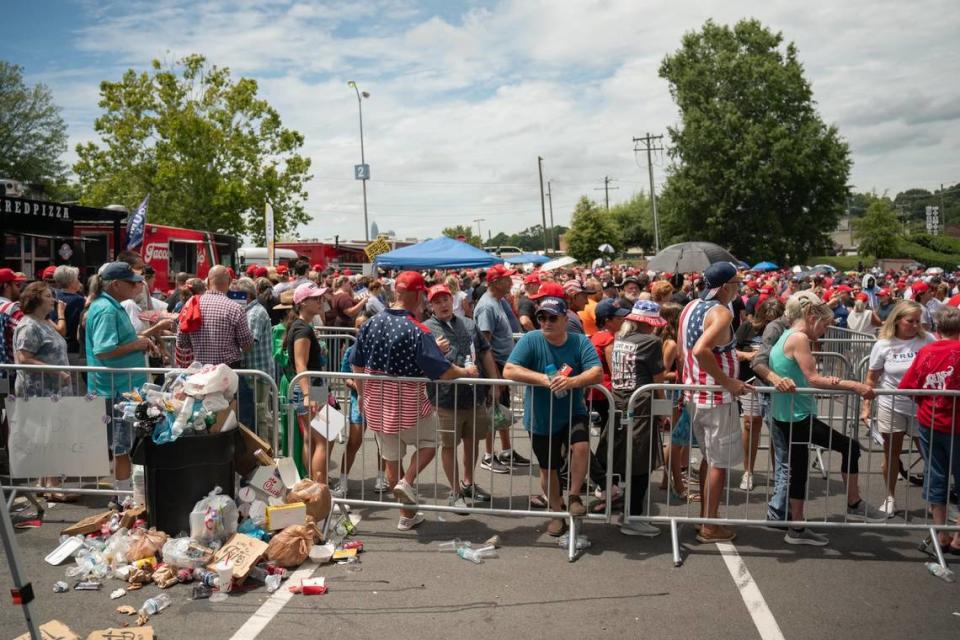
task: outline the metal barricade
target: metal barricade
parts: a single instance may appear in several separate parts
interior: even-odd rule
[[[877,340],[876,336],[868,333],[859,332],[844,328],[832,326],[827,329],[825,336],[817,341],[817,349],[822,352],[830,352],[842,354],[850,363],[858,362],[864,357],[869,355],[872,348]]]
[[[333,495],[337,505],[415,510],[449,513],[564,519],[568,528],[568,560],[577,558],[577,531],[580,519],[571,515],[568,506],[555,510],[537,510],[538,501],[556,507],[564,489],[535,476],[535,461],[528,465],[511,464],[507,472],[495,472],[493,466],[484,467],[478,454],[481,437],[461,439],[463,434],[508,429],[513,449],[550,467],[560,464],[556,457],[575,450],[585,434],[589,443],[589,421],[592,413],[603,415],[603,432],[611,433],[615,422],[613,409],[613,397],[601,386],[590,387],[585,416],[573,402],[573,393],[563,415],[556,416],[551,404],[549,424],[570,424],[576,415],[577,429],[566,430],[565,441],[552,433],[533,443],[522,426],[525,418],[537,423],[536,409],[525,417],[521,394],[528,385],[507,380],[459,379],[439,382],[421,378],[403,378],[347,373],[304,372],[291,379],[290,388],[295,390],[306,379],[312,399],[320,405],[316,418],[297,416],[297,406],[291,405],[288,412],[289,451],[294,451],[293,429],[315,433],[304,445],[304,465],[315,479],[328,480],[335,464],[342,478]],[[585,515],[588,521],[610,521],[613,500],[610,488],[614,447],[607,447],[605,461],[591,465],[588,454],[565,470],[561,464],[557,475],[569,478],[583,473],[587,495],[599,488],[596,511]],[[399,455],[401,468],[394,472],[394,460],[383,462],[391,485],[401,469],[413,484],[393,493],[404,502],[391,502],[374,496],[369,485],[384,458],[395,458],[412,444],[416,453],[405,464]],[[377,415],[363,415],[359,423],[351,416],[361,388],[370,396],[369,406]],[[382,430],[396,424],[402,415],[416,424],[385,436]],[[439,401],[440,409],[422,403],[442,392],[444,386],[452,400]],[[341,443],[345,450],[334,459],[333,444]],[[415,507],[405,491],[416,492]],[[464,443],[464,456],[457,456],[459,443]],[[463,478],[473,481],[461,486]],[[357,475],[361,478],[357,495]],[[580,486],[573,493],[580,496]]]
[[[960,518],[955,509],[960,471],[960,433],[918,429],[926,454],[926,483],[938,487],[936,494],[917,487],[895,488],[899,450],[876,447],[861,427],[858,408],[841,421],[822,410],[833,411],[839,397],[853,395],[847,391],[804,388],[793,394],[780,394],[780,411],[792,415],[810,415],[817,419],[800,418],[791,422],[775,422],[770,407],[774,388],[764,387],[755,389],[765,417],[766,437],[771,443],[771,455],[765,463],[766,482],[738,489],[733,477],[738,471],[720,473],[721,459],[715,467],[702,463],[700,473],[701,501],[708,501],[708,507],[696,509],[691,501],[657,500],[647,491],[642,513],[625,515],[627,521],[669,525],[675,566],[683,564],[678,526],[693,523],[713,528],[726,525],[775,527],[802,533],[806,529],[892,529],[925,532],[929,537],[920,545],[944,571],[935,575],[950,575],[937,537],[944,532],[955,532],[960,541]],[[679,445],[692,448],[698,446],[693,435],[708,437],[706,456],[714,460],[727,456],[738,459],[737,451],[723,446],[738,446],[741,426],[735,403],[721,404],[720,387],[653,384],[638,388],[629,400],[626,427],[632,430],[637,424],[652,423],[673,413],[673,402],[656,398],[659,393],[686,392],[706,405],[705,428],[690,428]],[[957,424],[960,411],[960,392],[930,389],[906,391],[877,389],[877,396],[893,396],[893,400],[921,401],[934,408],[925,418],[934,424]],[[812,445],[823,448],[822,479],[810,475],[808,458]],[[910,430],[918,419],[904,413],[893,420],[894,429]],[[683,486],[676,492],[673,477],[668,476],[668,493],[683,493]],[[686,484],[693,482],[694,462],[689,463]],[[881,504],[890,514],[865,505]],[[817,401],[822,397],[834,397],[828,405]],[[632,436],[626,439],[631,451],[636,442]],[[894,499],[892,491],[901,493],[902,499]],[[651,457],[648,470],[656,467]],[[943,467],[955,469],[952,476]],[[638,487],[628,486],[628,495]]]
[[[166,376],[182,373],[184,369],[142,368],[110,368],[106,367],[18,365],[0,365],[0,371],[8,372],[7,378],[0,378],[0,394],[9,394],[7,399],[18,398],[18,389],[28,402],[32,399],[47,399],[52,403],[62,402],[63,398],[76,398],[92,403],[99,403],[102,420],[96,421],[98,426],[124,419],[118,412],[116,400],[122,393],[141,386],[145,382],[162,382]],[[239,393],[249,392],[254,402],[252,417],[245,425],[272,445],[274,452],[278,451],[279,445],[278,415],[279,399],[276,382],[273,378],[258,370],[236,370],[241,385],[249,385]],[[36,476],[7,477],[9,481],[0,484],[0,489],[11,492],[7,499],[7,509],[11,506],[17,494],[25,494],[38,507],[38,514],[42,515],[42,508],[33,498],[34,494],[61,493],[69,495],[95,495],[104,496],[131,495],[133,491],[121,491],[111,488],[101,488],[100,477],[87,473],[64,478],[56,485],[56,476],[47,476],[46,483],[55,486],[39,486],[43,479]],[[109,374],[109,394],[102,388],[92,395],[87,386],[91,374]],[[64,425],[68,429],[90,427],[90,425],[70,423]],[[16,377],[19,387],[12,387],[10,380]],[[108,439],[112,439],[112,427],[99,427],[108,429]],[[127,443],[132,449],[133,442]]]

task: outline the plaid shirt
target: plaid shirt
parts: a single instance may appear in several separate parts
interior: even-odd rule
[[[0,296],[0,364],[14,364],[13,334],[23,314],[17,302],[13,302]],[[5,371],[0,371],[0,377],[5,377],[7,372]]]
[[[202,319],[202,326],[198,331],[187,333],[178,330],[176,345],[178,352],[191,352],[193,360],[204,364],[232,364],[241,362],[245,350],[253,345],[254,341],[243,306],[237,302],[216,291],[209,291],[201,296],[199,305]]]
[[[253,347],[243,357],[242,364],[244,369],[253,369],[262,371],[271,377],[275,377],[275,366],[273,358],[272,329],[269,314],[259,301],[253,300],[246,305],[246,316],[249,327],[254,339]]]

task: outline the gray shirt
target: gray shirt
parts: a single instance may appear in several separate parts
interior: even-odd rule
[[[514,346],[512,331],[509,320],[498,300],[487,291],[483,294],[477,304],[473,314],[478,330],[491,333],[490,342],[494,360],[501,365],[507,361]]]
[[[69,366],[66,341],[47,321],[38,321],[30,315],[24,315],[17,325],[13,335],[13,347],[15,355],[24,350],[47,365],[58,366]],[[49,395],[55,393],[64,394],[69,388],[69,382],[61,379],[58,372],[50,373],[22,374],[17,376],[15,391],[17,395],[27,397]]]
[[[751,362],[751,367],[755,371],[758,366],[770,367],[769,362],[769,356],[773,347],[778,341],[784,332],[789,328],[790,324],[785,317],[781,317],[767,324],[762,335],[762,344]]]

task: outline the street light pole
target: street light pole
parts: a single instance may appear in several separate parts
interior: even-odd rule
[[[351,80],[347,82],[356,92],[358,104],[360,135],[361,155],[361,165],[363,168],[363,174],[359,177],[362,181],[364,221],[364,235],[366,242],[370,241],[367,206],[366,182],[369,176],[366,170],[363,135],[362,108],[362,98],[369,98],[369,93],[365,91],[361,92],[357,86],[356,82]]]
[[[473,222],[477,223],[478,234],[480,241],[481,245],[483,244],[481,228],[480,223],[484,221],[485,221],[485,219],[479,218],[473,220]]]

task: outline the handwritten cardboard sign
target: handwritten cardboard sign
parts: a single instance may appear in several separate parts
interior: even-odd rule
[[[41,640],[80,640],[79,636],[63,623],[57,620],[51,620],[37,627],[40,633]],[[30,632],[19,636],[14,640],[31,640]]]
[[[102,398],[62,397],[58,399],[46,398],[7,398],[6,405],[10,428],[9,443],[11,475],[16,478],[62,475],[73,477],[88,476],[104,476],[110,474],[107,444],[107,432],[103,425],[105,414]]]
[[[154,633],[151,626],[143,626],[141,627],[117,628],[110,628],[102,630],[93,631],[87,636],[87,640],[154,640]]]
[[[214,555],[212,560],[206,567],[213,572],[217,564],[224,560],[230,560],[233,564],[233,576],[235,580],[244,580],[251,569],[267,550],[268,544],[258,539],[239,533],[235,533],[228,540]]]

